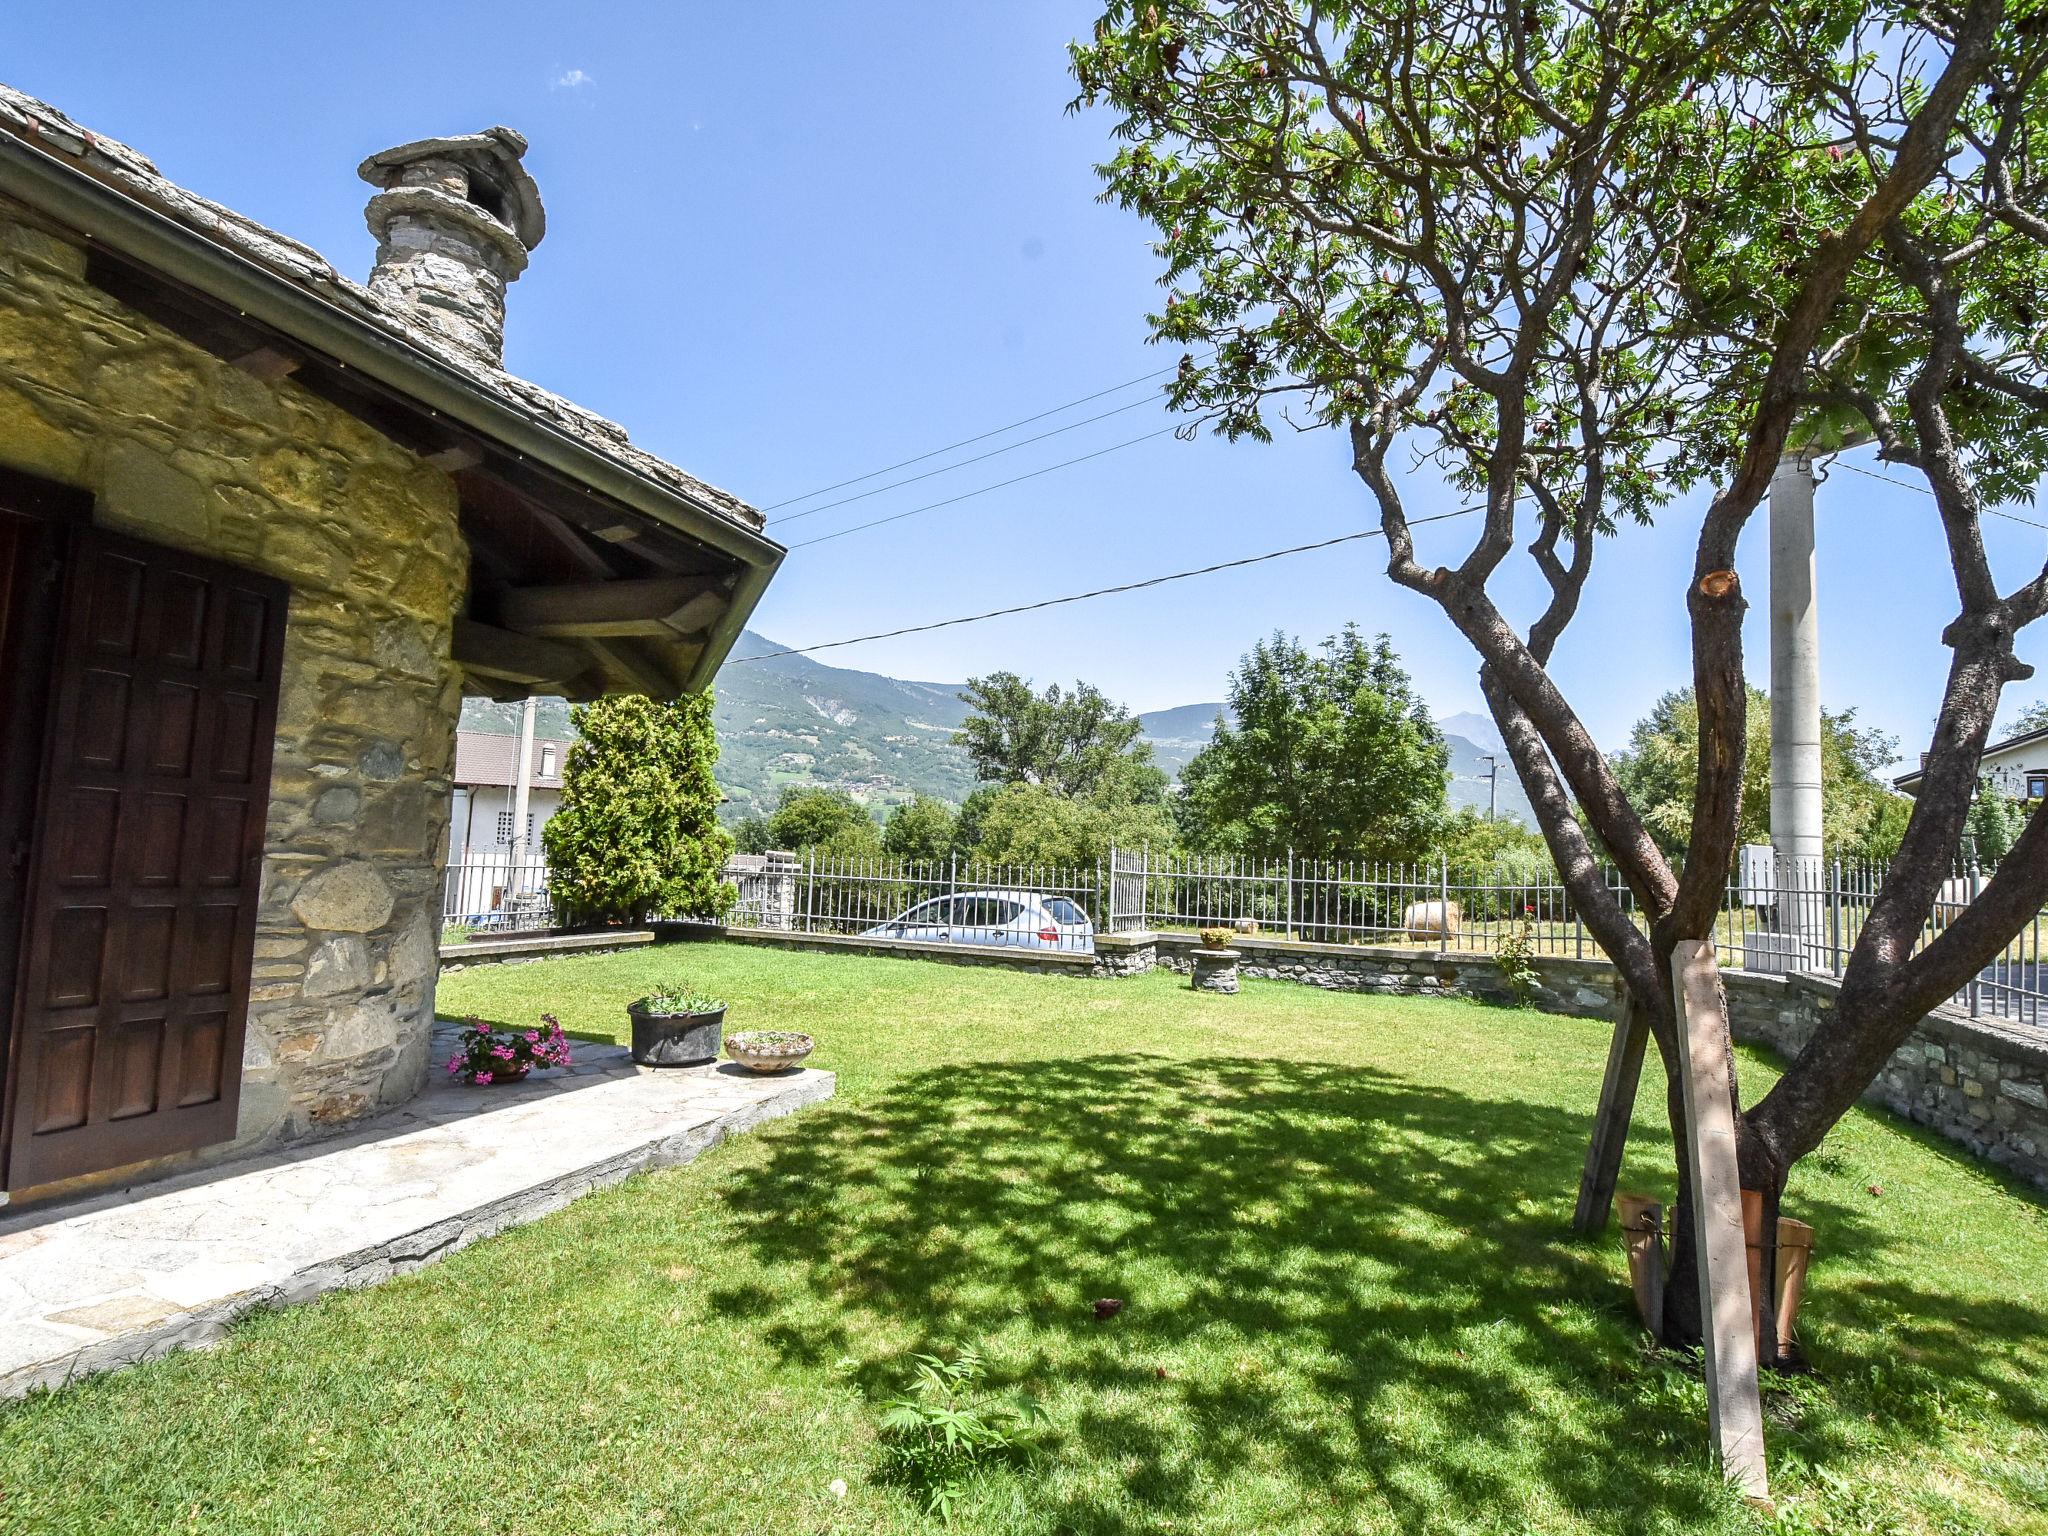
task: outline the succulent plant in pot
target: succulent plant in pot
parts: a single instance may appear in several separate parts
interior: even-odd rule
[[[799,1066],[815,1047],[815,1039],[808,1034],[792,1031],[742,1031],[726,1039],[726,1053],[732,1061],[752,1071],[764,1073],[784,1071]]]
[[[632,1058],[638,1065],[659,1067],[703,1065],[715,1060],[719,1054],[723,1022],[728,1006],[724,1000],[696,993],[679,985],[661,987],[628,1006],[632,1027]]]
[[[1203,947],[1212,950],[1228,949],[1239,934],[1234,928],[1221,926],[1211,926],[1200,929],[1200,937]]]

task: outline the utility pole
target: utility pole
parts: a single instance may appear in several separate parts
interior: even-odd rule
[[[528,825],[537,700],[529,695],[523,703],[514,774],[514,794],[510,876],[515,885],[522,879],[520,872],[529,855]]]
[[[1489,764],[1489,803],[1488,818],[1489,822],[1496,819],[1497,799],[1498,759],[1494,754],[1484,754],[1484,760]]]
[[[1770,550],[1769,597],[1771,684],[1770,825],[1773,845],[1779,928],[1785,935],[1787,969],[1817,968],[1825,937],[1821,898],[1823,837],[1822,752],[1813,457],[1796,451],[1783,457],[1770,484],[1769,515]]]
[[[1821,867],[1822,823],[1819,640],[1815,563],[1814,466],[1822,451],[1794,449],[1783,455],[1770,485],[1771,827],[1777,920],[1774,929],[1744,935],[1742,965],[1751,970],[1792,971],[1821,968],[1828,963],[1827,899]],[[1574,1223],[1581,1232],[1598,1232],[1608,1219],[1648,1035],[1647,1017],[1626,1009],[1613,1035]],[[1825,451],[1834,454],[1868,439],[1848,439]]]

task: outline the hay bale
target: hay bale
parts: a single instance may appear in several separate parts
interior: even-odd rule
[[[1403,929],[1410,940],[1426,940],[1440,938],[1455,938],[1459,932],[1462,916],[1460,904],[1454,901],[1429,900],[1410,903],[1403,912]]]

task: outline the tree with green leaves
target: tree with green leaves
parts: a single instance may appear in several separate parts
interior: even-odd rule
[[[953,739],[966,748],[980,778],[989,783],[1040,785],[1061,796],[1155,801],[1166,790],[1167,776],[1153,764],[1151,745],[1142,739],[1142,723],[1124,706],[1112,702],[1091,685],[1077,682],[1071,692],[1054,683],[1040,694],[1015,673],[1002,672],[970,680],[961,698],[973,711]]]
[[[943,800],[919,792],[909,801],[897,805],[890,813],[883,829],[882,844],[885,853],[896,858],[928,862],[946,859],[953,850],[957,818],[951,807]]]
[[[791,850],[823,849],[840,856],[870,856],[881,850],[881,829],[863,805],[846,791],[808,785],[793,785],[784,789],[767,821],[768,847]]]
[[[2006,858],[2024,829],[2028,815],[2023,804],[1987,778],[1980,786],[1967,821],[1965,853],[1985,869],[1995,868]]]
[[[1450,812],[1435,830],[1430,855],[1442,858],[1453,872],[1462,871],[1481,878],[1498,876],[1501,884],[1556,885],[1557,875],[1542,837],[1512,817],[1491,818],[1469,805]]]
[[[974,840],[967,852],[973,859],[988,864],[1080,868],[1107,857],[1112,845],[1131,850],[1169,851],[1175,844],[1175,826],[1164,801],[1065,796],[1041,784],[1014,783],[994,787],[973,821]]]
[[[734,843],[716,819],[722,793],[713,774],[718,755],[710,690],[664,703],[636,695],[609,697],[573,707],[569,716],[576,739],[565,761],[560,805],[541,831],[555,907],[568,923],[642,922],[651,917],[718,917],[731,905],[735,892],[721,877]]]
[[[729,829],[737,852],[745,854],[756,855],[770,851],[775,846],[766,818],[758,815],[747,815],[733,823]]]
[[[2040,699],[2027,704],[2017,712],[2005,734],[2018,735],[2048,729],[2048,699]]]
[[[1822,714],[1823,847],[1829,857],[1887,859],[1896,851],[1898,831],[1911,802],[1888,788],[1878,772],[1897,757],[1897,739],[1885,732],[1855,725],[1855,710]],[[1661,697],[1648,715],[1633,727],[1628,748],[1611,759],[1616,780],[1640,813],[1646,828],[1669,859],[1683,859],[1693,819],[1693,795],[1699,748],[1699,718],[1691,690],[1676,690]],[[1749,688],[1738,837],[1739,844],[1769,843],[1771,728],[1769,698],[1762,690]]]
[[[1736,1142],[1743,1183],[1763,1196],[1767,1267],[1786,1178],[1863,1093],[1927,1011],[1953,995],[2048,901],[2048,816],[2036,811],[1986,890],[1930,943],[1918,942],[1961,840],[2001,689],[2030,674],[2013,641],[2048,610],[2048,568],[1999,581],[1981,536],[1985,508],[2029,495],[2048,463],[2048,39],[2037,0],[1965,0],[1935,7],[1806,0],[1374,0],[1113,0],[1071,56],[1082,105],[1107,106],[1120,147],[1102,168],[1107,196],[1154,226],[1167,295],[1150,322],[1158,339],[1185,348],[1169,401],[1232,438],[1266,439],[1271,415],[1336,432],[1377,516],[1392,581],[1434,603],[1478,659],[1480,685],[1579,916],[1618,970],[1624,1009],[1600,1123],[1625,1128],[1644,1046],[1655,1040],[1674,1126],[1685,1112],[1669,959],[1680,942],[1714,938],[1741,822],[1748,715],[1737,547],[1787,452],[1827,453],[1860,438],[1925,483],[1957,586],[1948,675],[1922,781],[1888,876],[1852,946],[1831,1018],[1759,1100],[1737,1106]],[[1713,488],[1696,524],[1692,570],[1656,611],[1687,626],[1700,741],[1683,859],[1667,854],[1549,668],[1593,572],[1597,547],[1695,485]],[[1680,1160],[1667,1336],[1696,1339],[1690,1175]],[[1419,456],[1477,502],[1469,537],[1413,515],[1404,467]],[[1610,1135],[1589,1159],[1580,1222],[1604,1222],[1622,1141]],[[1519,549],[1533,566],[1538,601],[1526,622],[1502,608],[1495,583]]]
[[[1227,717],[1219,718],[1213,739],[1184,767],[1177,813],[1185,841],[1201,850],[1280,858],[1290,849],[1304,858],[1414,859],[1425,853],[1446,810],[1448,752],[1442,736],[1385,635],[1369,641],[1352,625],[1313,651],[1282,633],[1255,644],[1229,678]]]

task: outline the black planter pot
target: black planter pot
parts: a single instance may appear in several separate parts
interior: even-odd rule
[[[722,1025],[727,1009],[698,1013],[660,1014],[645,1012],[636,1005],[628,1008],[632,1023],[632,1059],[639,1066],[674,1067],[702,1065],[717,1060],[721,1047]]]

